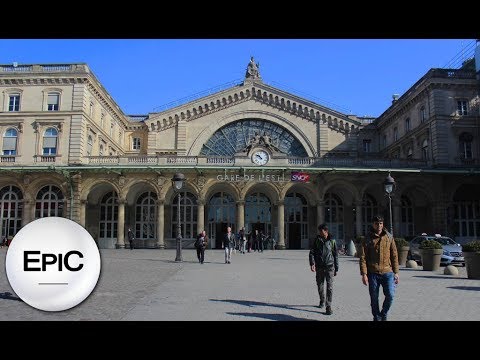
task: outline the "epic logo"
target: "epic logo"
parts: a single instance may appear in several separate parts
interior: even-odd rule
[[[300,182],[308,182],[309,180],[309,175],[308,173],[300,172],[291,172],[291,181]]]
[[[54,254],[42,254],[41,260],[33,258],[29,258],[29,254],[40,254],[40,251],[24,251],[24,271],[46,271],[46,266],[56,264],[58,259],[58,271],[62,271],[62,258],[63,254],[58,254],[58,257]],[[70,271],[78,271],[83,268],[83,264],[79,264],[79,266],[75,267],[70,267],[68,260],[71,255],[76,255],[81,258],[83,258],[83,254],[78,251],[70,251],[65,254],[63,263],[66,269]],[[42,266],[41,268],[35,268],[29,267],[28,263],[32,263],[34,262],[41,262]],[[46,261],[49,257],[52,261]]]
[[[13,239],[8,250],[6,260],[6,270],[8,279],[13,290],[24,302],[38,309],[48,311],[62,311],[76,306],[88,297],[96,285],[100,272],[100,256],[97,245],[91,236],[82,226],[68,219],[56,217],[49,217],[36,220],[28,224],[19,231]]]

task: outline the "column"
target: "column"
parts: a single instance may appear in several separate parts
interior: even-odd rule
[[[125,248],[124,236],[125,222],[125,206],[126,200],[124,199],[119,199],[118,208],[118,214],[117,235],[117,239],[116,248]]]
[[[286,247],[285,248],[284,223],[284,200],[280,200],[277,204],[277,210],[278,212],[277,216],[278,230],[279,238],[277,244],[277,248],[283,251]]]
[[[158,202],[157,223],[157,242],[156,247],[160,249],[165,249],[164,236],[164,206],[165,200],[161,198]]]
[[[356,236],[365,236],[365,234],[363,234],[363,218],[362,214],[363,208],[363,202],[358,200],[356,202],[355,200],[356,220]]]
[[[81,201],[80,199],[80,225],[84,227],[86,226],[86,209],[87,203],[88,203],[86,199],[82,199]]]
[[[22,215],[22,227],[26,225],[34,219],[34,213],[33,215],[34,207],[35,200],[25,200],[24,203],[24,207]]]
[[[197,200],[198,208],[197,229],[197,233],[199,233],[203,230],[205,229],[205,221],[204,223],[205,217],[205,200],[203,199],[199,199]],[[196,233],[195,236],[197,235]]]
[[[324,210],[325,201],[322,200],[317,202],[317,223],[315,227],[315,234],[317,233],[317,229],[320,224],[324,223],[325,219]]]
[[[244,200],[240,200],[236,202],[237,206],[237,220],[236,220],[238,228],[236,230],[237,234],[240,229],[241,229],[245,226],[244,209],[245,202]]]

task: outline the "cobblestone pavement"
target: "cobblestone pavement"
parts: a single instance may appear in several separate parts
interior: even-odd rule
[[[199,265],[194,249],[183,250],[183,263],[175,263],[175,250],[101,250],[102,268],[100,279],[94,291],[83,303],[72,309],[61,312],[46,312],[35,309],[18,299],[9,285],[5,272],[5,247],[0,252],[0,320],[225,320],[318,320],[322,321],[347,320],[371,321],[368,290],[361,282],[357,258],[340,256],[340,269],[334,283],[333,304],[334,315],[325,316],[325,309],[316,308],[319,300],[316,288],[314,273],[310,272],[308,264],[308,250],[273,251],[269,250],[262,253],[233,254],[231,264],[225,264],[223,250],[206,250],[206,263]],[[434,272],[401,268],[400,280],[388,320],[480,320],[480,280],[467,280],[465,268],[460,268],[458,277],[443,275],[444,268]]]

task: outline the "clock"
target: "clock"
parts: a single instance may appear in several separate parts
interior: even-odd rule
[[[257,150],[259,151],[255,151],[252,156],[252,162],[258,165],[266,165],[269,160],[269,156],[267,152],[263,150]]]

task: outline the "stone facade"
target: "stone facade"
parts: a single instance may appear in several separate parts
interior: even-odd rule
[[[431,69],[377,119],[348,116],[264,83],[252,58],[244,82],[221,91],[160,112],[129,116],[123,113],[86,64],[0,66],[0,92],[2,99],[0,118],[0,201],[4,210],[0,215],[2,235],[14,235],[20,227],[39,217],[56,215],[71,218],[87,228],[101,247],[124,247],[126,230],[130,225],[137,232],[136,246],[152,248],[174,247],[177,201],[170,180],[175,172],[183,172],[187,178],[181,199],[182,234],[188,247],[196,234],[204,227],[212,239],[211,246],[219,246],[219,235],[230,225],[236,231],[245,226],[248,232],[258,228],[275,238],[279,248],[307,248],[318,224],[326,221],[339,240],[347,240],[365,232],[374,213],[383,213],[388,220],[388,202],[382,184],[389,171],[397,183],[392,202],[394,236],[410,236],[420,232],[440,232],[463,240],[480,237],[480,194],[478,188],[480,169],[479,83],[474,71],[466,69]]]

